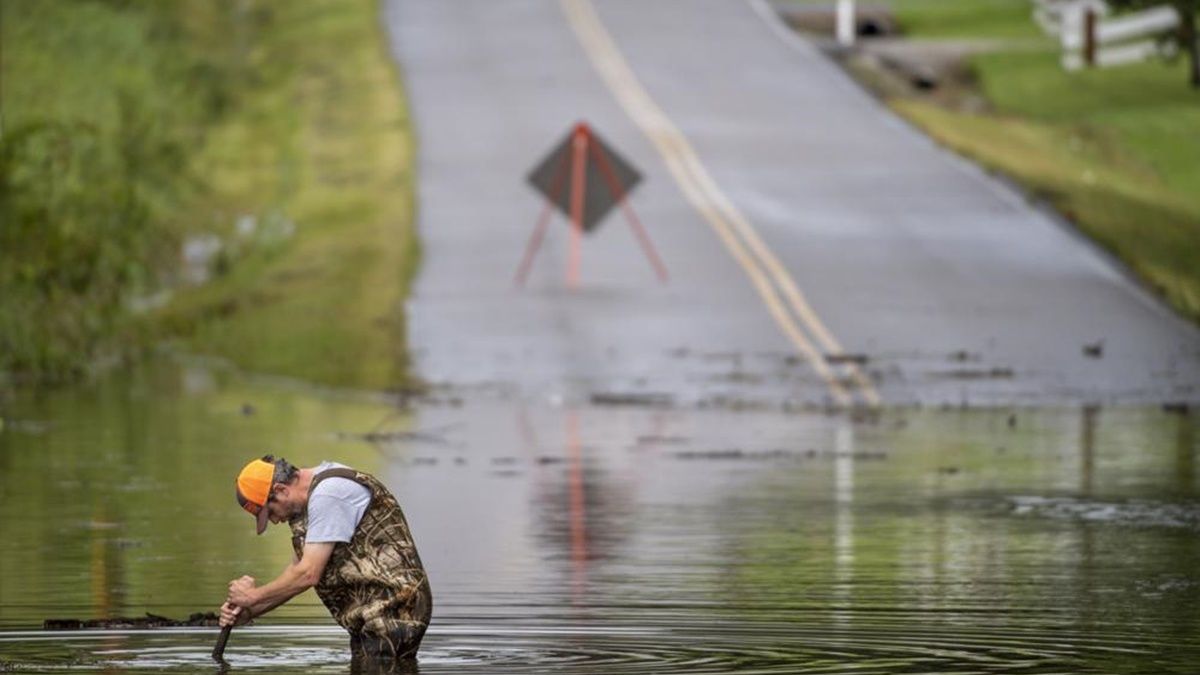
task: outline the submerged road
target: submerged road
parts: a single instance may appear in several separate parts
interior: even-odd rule
[[[447,2],[388,0],[383,14],[406,85],[418,141],[418,223],[424,260],[409,307],[410,345],[418,372],[432,383],[537,398],[584,400],[596,393],[668,397],[678,403],[1003,405],[1147,403],[1200,400],[1200,331],[1171,314],[1093,246],[1003,184],[928,140],[867,95],[812,46],[788,33],[765,3],[722,0],[482,0]],[[514,285],[515,274],[543,203],[525,182],[526,173],[582,119],[644,175],[629,200],[670,272],[670,282],[661,285],[619,210],[583,243],[579,286],[570,290],[565,280],[569,227],[560,215],[552,222],[523,289]]]

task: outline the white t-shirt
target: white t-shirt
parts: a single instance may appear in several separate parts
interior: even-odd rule
[[[304,543],[349,542],[372,497],[369,489],[350,479],[338,477],[323,479],[310,493],[307,506],[308,528]],[[326,461],[314,468],[314,475],[332,468],[349,468],[342,464]]]

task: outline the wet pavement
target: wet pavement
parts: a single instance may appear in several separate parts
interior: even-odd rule
[[[383,15],[408,92],[419,143],[418,219],[424,264],[409,304],[414,360],[431,382],[499,388],[536,396],[587,397],[593,390],[669,394],[688,403],[739,399],[768,404],[1035,405],[1200,403],[1200,331],[1173,316],[1101,252],[1012,188],[929,141],[860,89],[813,47],[789,34],[764,3],[721,0],[614,0],[409,2],[388,0]],[[578,288],[568,289],[569,229],[563,217],[554,218],[522,290],[512,283],[543,204],[524,177],[577,120],[586,120],[645,177],[628,200],[671,273],[668,285],[660,284],[621,213],[613,212],[581,246]]]

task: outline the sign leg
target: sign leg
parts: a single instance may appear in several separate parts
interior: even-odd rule
[[[644,252],[654,268],[659,279],[663,283],[668,282],[668,276],[665,266],[659,257],[648,235],[636,214],[625,198],[625,194],[610,164],[599,147],[593,145],[591,149],[593,157],[606,181],[613,196],[620,206],[631,226]]]
[[[567,286],[572,289],[578,287],[580,272],[581,246],[586,183],[586,160],[589,141],[589,133],[586,125],[580,124],[576,127],[572,144],[571,219],[572,233],[569,254],[567,276]]]
[[[533,259],[542,242],[549,219],[565,179],[571,153],[565,153],[550,188],[550,194],[539,217],[527,246],[521,263],[519,267],[514,281],[516,286],[523,287],[532,265]]]

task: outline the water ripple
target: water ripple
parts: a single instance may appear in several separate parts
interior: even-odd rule
[[[1061,672],[1068,663],[1081,672],[1080,664],[1126,658],[1144,659],[1163,652],[1169,645],[1131,635],[1128,643],[1071,632],[1021,631],[1007,628],[990,631],[963,631],[947,628],[879,624],[805,625],[790,623],[741,622],[733,619],[699,626],[683,625],[667,628],[660,625],[625,626],[602,630],[589,626],[526,627],[501,630],[464,626],[443,629],[422,653],[422,672],[452,665],[457,672],[626,672],[637,670],[665,673],[724,673],[940,672]]]
[[[421,673],[588,673],[645,672],[668,673],[1014,673],[1095,672],[1095,664],[1152,663],[1157,673],[1186,672],[1200,657],[1200,646],[1172,641],[1161,632],[1133,626],[1098,633],[1048,627],[1039,621],[1027,627],[998,621],[994,629],[958,627],[941,616],[902,615],[885,619],[835,612],[823,620],[789,621],[745,620],[730,616],[661,616],[647,622],[627,623],[611,620],[570,623],[559,617],[527,618],[520,622],[454,620],[436,625],[427,636],[420,655]],[[0,669],[21,672],[93,672],[130,671],[212,672],[209,654],[215,631],[85,631],[54,633],[36,631],[0,633]],[[240,629],[226,655],[236,670],[266,672],[348,672],[349,660],[345,633],[333,627],[293,625]]]
[[[1070,497],[1013,496],[1008,498],[1012,515],[1120,524],[1138,526],[1154,526],[1184,528],[1200,530],[1200,503],[1190,502],[1173,503],[1145,500],[1108,501]]]

